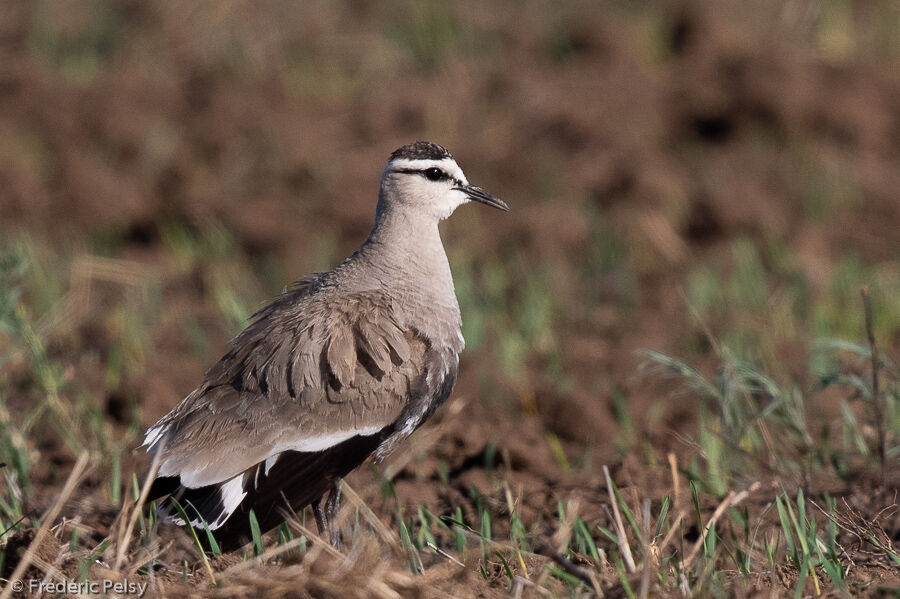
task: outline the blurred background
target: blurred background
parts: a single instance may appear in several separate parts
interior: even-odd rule
[[[508,215],[466,206],[442,226],[463,315],[467,347],[455,396],[461,409],[438,416],[450,430],[442,458],[452,465],[501,447],[529,480],[558,483],[567,471],[596,476],[598,463],[659,465],[667,451],[692,456],[704,414],[696,395],[674,394],[683,384],[646,373],[647,349],[683,360],[711,381],[727,380],[728,364],[752,365],[782,389],[815,389],[836,362],[819,350],[822,338],[866,345],[861,287],[870,287],[874,334],[887,357],[900,350],[900,9],[896,1],[654,2],[179,2],[11,1],[0,4],[0,297],[3,418],[22,426],[5,441],[50,489],[79,448],[99,449],[105,460],[128,459],[143,430],[187,394],[253,312],[299,276],[336,265],[359,245],[371,227],[380,172],[393,149],[421,138],[449,147],[472,181],[503,198],[513,209]],[[799,445],[813,446],[825,431],[870,455],[879,423],[845,390],[817,392],[815,405],[792,404],[807,428],[785,434]],[[709,484],[720,493],[742,475],[734,466]],[[848,360],[850,370],[863,377],[865,362]]]

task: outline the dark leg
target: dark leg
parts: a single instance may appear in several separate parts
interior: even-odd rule
[[[313,509],[314,516],[316,521],[318,530],[321,536],[325,538],[326,534],[325,531],[329,530],[330,528],[327,518],[322,508],[323,498],[321,497],[311,504]]]
[[[342,541],[340,531],[336,525],[337,518],[340,507],[341,491],[341,479],[337,479],[333,484],[331,491],[325,505],[325,509],[329,522],[331,526],[330,531],[330,542],[336,548],[340,548]]]
[[[324,495],[312,504],[314,514],[320,535],[328,540],[338,550],[341,546],[341,537],[340,532],[336,524],[336,519],[340,505],[340,491],[341,479],[337,479],[332,485],[328,498],[323,502]]]

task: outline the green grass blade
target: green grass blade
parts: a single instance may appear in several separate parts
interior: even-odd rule
[[[214,537],[212,532],[204,518],[197,511],[197,516],[200,520],[208,541],[210,550],[215,557],[221,555],[221,549]],[[185,522],[189,523],[190,519],[186,515],[186,511],[183,509],[179,509],[180,513],[184,519]],[[192,526],[189,526],[193,532],[199,544],[199,537],[196,533],[196,529]],[[188,501],[187,506],[190,507],[195,507]],[[201,545],[201,551],[204,549]]]
[[[662,502],[660,513],[657,520],[654,536],[658,536],[661,534],[667,518],[671,503],[671,500],[669,496],[665,496]]]
[[[587,552],[594,560],[598,565],[600,562],[600,558],[598,550],[586,523],[582,519],[578,518],[575,524],[575,528],[576,538],[582,542],[587,550]]]
[[[776,496],[776,505],[781,526],[782,533],[785,539],[788,554],[794,562],[795,566],[799,564],[799,557],[797,553],[791,526],[788,516],[780,496]]]
[[[805,556],[800,565],[800,569],[794,595],[795,599],[803,599],[803,590],[805,585],[805,581],[809,573],[809,561]]]
[[[255,557],[263,554],[263,547],[260,529],[257,518],[253,509],[251,509],[249,513],[249,521],[252,541],[253,541],[254,553]]]
[[[121,455],[117,450],[112,456],[112,470],[111,493],[111,503],[116,506],[118,506],[121,500]]]
[[[619,541],[618,535],[607,529],[603,527],[598,525],[597,529],[613,543],[618,545]]]
[[[454,528],[455,532],[455,541],[457,553],[461,555],[464,551],[466,547],[466,539],[463,526],[465,526],[461,507],[457,505],[455,517],[457,524]]]
[[[210,574],[211,580],[213,577],[212,570],[207,556],[203,546],[199,539],[195,528],[190,525],[190,520],[183,506],[178,501],[173,498],[171,502],[174,506],[184,522],[200,552],[201,557],[205,567]]]
[[[622,512],[632,529],[640,545],[645,545],[643,535],[638,524],[634,518],[627,504],[621,496],[615,483],[611,483],[615,498]]]
[[[635,594],[628,580],[624,564],[621,558],[617,557],[615,561],[617,575],[624,591],[629,599],[635,599]]]
[[[801,524],[796,515],[791,504],[791,501],[786,496],[785,501],[785,505],[787,512],[796,532],[802,551],[802,556],[804,558],[810,554],[806,534],[806,523],[805,521]]]
[[[504,569],[504,570],[508,577],[511,583],[516,579],[505,557],[498,551],[496,551],[495,554],[500,560]]]

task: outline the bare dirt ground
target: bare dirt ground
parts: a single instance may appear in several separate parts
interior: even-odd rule
[[[900,546],[899,472],[894,425],[877,422],[846,386],[822,390],[811,366],[816,339],[836,336],[866,345],[859,287],[871,285],[875,333],[886,360],[900,358],[900,167],[900,17],[893,3],[768,3],[755,7],[667,3],[650,6],[525,3],[254,4],[4,3],[0,20],[0,236],[28,249],[19,319],[32,324],[33,337],[0,330],[3,461],[27,455],[29,483],[3,494],[20,493],[24,521],[4,536],[3,577],[7,579],[40,528],[37,519],[57,498],[82,448],[91,462],[59,514],[77,522],[79,548],[95,547],[109,535],[150,459],[135,449],[144,430],[189,392],[252,311],[294,278],[335,264],[361,243],[370,228],[379,170],[394,147],[425,137],[449,146],[472,180],[504,198],[514,209],[506,216],[466,207],[443,226],[470,341],[452,401],[387,464],[364,466],[347,480],[366,506],[345,509],[353,561],[313,543],[307,553],[248,567],[241,556],[217,556],[209,568],[229,575],[216,591],[191,538],[170,526],[156,530],[156,568],[136,570],[152,549],[130,549],[126,578],[151,581],[168,596],[410,596],[499,597],[514,593],[578,596],[591,586],[540,577],[572,529],[561,509],[586,522],[610,559],[600,564],[574,548],[568,557],[612,597],[641,589],[641,573],[620,573],[612,557],[618,547],[595,527],[615,530],[603,464],[637,518],[646,499],[654,519],[668,496],[676,535],[647,544],[645,559],[684,564],[714,511],[737,492],[758,540],[782,538],[774,496],[799,491],[822,507],[833,496],[846,522],[836,531],[848,591],[806,575],[804,594],[886,594],[900,586],[898,568],[853,523],[878,531],[883,545]],[[703,435],[702,399],[681,380],[643,373],[644,348],[681,357],[713,380],[722,367],[721,344],[740,346],[763,372],[818,399],[802,408],[808,442],[753,451],[733,438],[740,462],[716,485]],[[423,505],[440,517],[460,512],[472,527],[492,513],[492,539],[511,539],[514,515],[528,533],[532,551],[515,562],[504,545],[484,558],[475,535],[458,555],[452,530],[432,525],[436,545],[464,562],[421,551],[423,575],[411,574],[398,529],[411,518],[418,527]],[[802,569],[782,558],[773,569],[755,558],[750,575],[713,561],[714,579],[693,569],[689,584],[697,595],[793,593]],[[71,579],[83,573],[84,553],[67,550],[73,527],[62,524],[38,547],[27,577],[44,578],[48,563]],[[869,452],[837,458],[825,448],[847,424],[846,401]],[[879,426],[887,430],[888,456],[882,472],[872,443]],[[679,582],[652,579],[650,594],[678,594]],[[89,575],[114,576],[102,549]],[[872,376],[867,362],[846,360],[842,366],[863,378]],[[370,511],[385,530],[351,521]],[[689,483],[703,472],[697,504]],[[114,460],[121,460],[120,481],[110,482]],[[111,484],[123,484],[124,499],[111,496]],[[733,524],[718,530],[725,545]]]

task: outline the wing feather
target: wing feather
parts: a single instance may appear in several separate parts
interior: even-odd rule
[[[362,315],[356,325],[355,331],[358,348],[365,353],[373,366],[377,369],[376,378],[382,378],[391,368],[391,353],[389,349],[387,341],[372,321],[368,315]]]
[[[180,476],[182,484],[191,488],[221,483],[283,451],[325,447],[356,435],[372,435],[394,424],[407,407],[410,390],[422,388],[425,378],[424,356],[429,344],[424,338],[399,326],[389,299],[379,292],[358,293],[342,302],[329,301],[327,293],[310,293],[322,285],[310,284],[289,292],[259,312],[254,322],[234,340],[231,350],[207,374],[202,384],[147,432],[151,451],[163,446],[160,476]]]
[[[344,387],[353,386],[356,360],[356,350],[353,335],[344,322],[332,325],[327,346],[326,358],[330,370],[338,384],[337,391]]]
[[[402,364],[408,361],[411,356],[411,349],[405,337],[404,332],[393,319],[388,318],[379,321],[378,333],[390,347],[394,364]]]

